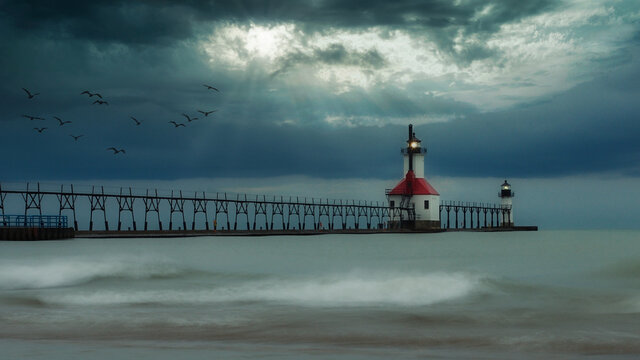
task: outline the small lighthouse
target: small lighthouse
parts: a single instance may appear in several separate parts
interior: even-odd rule
[[[424,157],[427,150],[421,146],[421,140],[417,138],[413,130],[413,125],[409,125],[407,144],[402,150],[404,161],[403,179],[391,190],[386,192],[391,210],[391,226],[397,226],[401,224],[403,228],[408,228],[417,230],[440,229],[440,194],[424,179]]]
[[[502,222],[505,227],[514,227],[514,221],[512,203],[512,199],[515,195],[512,191],[511,186],[505,178],[505,182],[501,185],[501,189],[499,193],[499,197],[501,198],[501,206],[503,210],[503,217]]]

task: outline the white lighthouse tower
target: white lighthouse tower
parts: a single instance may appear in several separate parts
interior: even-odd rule
[[[440,194],[424,179],[424,157],[427,149],[421,147],[421,141],[415,135],[413,131],[413,125],[409,125],[409,135],[406,148],[402,149],[404,161],[404,178],[391,190],[386,192],[391,210],[390,218],[392,227],[401,224],[403,228],[409,228],[417,230],[440,229]],[[410,209],[409,211],[402,209]]]
[[[502,212],[503,216],[502,220],[503,226],[508,227],[514,227],[514,220],[512,204],[512,200],[515,194],[512,191],[511,186],[505,178],[504,182],[501,186],[501,191],[499,192],[499,196],[501,199],[501,206],[503,210]]]

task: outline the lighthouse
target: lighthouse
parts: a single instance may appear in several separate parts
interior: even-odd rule
[[[501,199],[501,204],[502,212],[503,216],[502,221],[504,227],[514,227],[514,221],[512,203],[512,199],[515,195],[512,191],[511,186],[506,179],[500,188],[499,196]]]
[[[403,178],[392,190],[387,191],[387,197],[389,202],[391,226],[417,230],[440,229],[440,195],[426,180],[424,176],[424,159],[427,149],[422,147],[421,140],[417,138],[413,130],[413,125],[410,124],[406,146],[402,151],[404,161]]]

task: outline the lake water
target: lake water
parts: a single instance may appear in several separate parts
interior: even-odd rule
[[[636,359],[640,357],[640,231],[542,231],[536,232],[345,235],[265,237],[217,237],[154,239],[81,239],[46,242],[0,242],[0,346],[3,359],[337,359],[612,359]]]

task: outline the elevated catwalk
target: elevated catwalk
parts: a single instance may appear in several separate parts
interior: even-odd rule
[[[443,220],[441,228],[425,229],[412,229],[410,221],[415,218],[412,207],[391,207],[385,202],[374,202],[293,197],[218,193],[209,196],[202,191],[186,197],[182,191],[174,191],[164,194],[154,190],[135,191],[130,188],[108,192],[102,187],[90,186],[78,192],[73,185],[44,189],[39,184],[6,187],[0,184],[0,216],[4,215],[9,202],[6,196],[12,196],[12,213],[36,213],[41,216],[43,209],[56,209],[59,216],[71,215],[69,227],[73,231],[65,237],[152,237],[274,235],[315,235],[333,233],[363,234],[384,233],[461,231],[507,231],[534,230],[538,228],[506,226],[510,210],[500,205],[444,202],[438,207]],[[399,219],[406,218],[407,224],[395,223],[389,220],[395,215]],[[80,213],[89,219],[81,224],[77,217]],[[100,215],[102,222],[94,222],[95,215]],[[142,215],[144,219],[141,225],[135,220]],[[8,239],[9,235],[0,235],[0,239]]]

